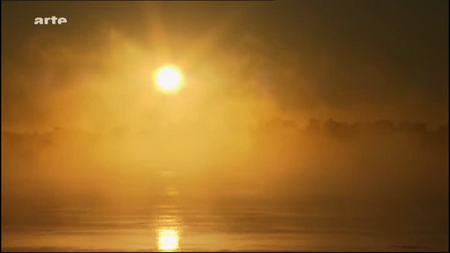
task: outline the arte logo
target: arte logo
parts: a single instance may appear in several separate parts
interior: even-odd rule
[[[37,25],[46,25],[50,24],[54,25],[58,24],[59,25],[67,23],[67,19],[63,17],[57,18],[59,17],[53,16],[51,17],[45,17],[43,18],[39,17],[35,18],[34,24]]]

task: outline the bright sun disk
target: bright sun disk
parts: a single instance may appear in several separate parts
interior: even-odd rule
[[[177,90],[181,87],[182,77],[180,71],[178,70],[174,67],[170,66],[171,67],[165,67],[161,69],[157,72],[156,80],[159,87],[162,91],[168,92],[172,92]]]

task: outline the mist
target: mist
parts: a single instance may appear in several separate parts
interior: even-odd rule
[[[383,123],[357,124],[348,124],[331,121],[321,123],[312,120],[307,128],[300,128],[291,122],[275,119],[251,131],[235,130],[222,130],[212,134],[201,127],[161,128],[156,130],[133,133],[126,129],[117,129],[105,134],[59,129],[50,132],[21,134],[2,132],[2,210],[5,218],[10,214],[19,214],[20,210],[58,208],[99,208],[113,212],[121,211],[132,212],[163,202],[173,195],[179,195],[183,205],[199,205],[206,208],[216,208],[240,201],[265,205],[288,210],[318,210],[337,213],[368,215],[396,212],[414,216],[416,212],[431,212],[448,225],[448,190],[448,127],[442,127],[434,131],[418,129],[405,123],[386,127]]]
[[[339,240],[331,249],[343,249],[338,235],[331,241],[322,236],[333,231],[358,235],[398,233],[386,247],[402,244],[402,238],[424,232],[423,245],[448,249],[448,166],[448,35],[448,2],[435,2],[425,8],[393,1],[385,6],[372,3],[364,6],[352,1],[338,6],[326,1],[275,1],[277,5],[270,3],[111,3],[107,6],[96,3],[27,3],[28,8],[12,2],[1,3],[11,11],[2,13],[2,150],[2,229],[10,233],[3,239],[12,248],[36,243],[36,235],[24,236],[26,229],[52,231],[62,240],[46,239],[63,247],[82,239],[69,240],[56,231],[61,228],[77,233],[84,229],[130,229],[129,238],[144,238],[149,223],[159,228],[160,217],[175,213],[184,219],[188,238],[202,231],[218,231],[219,245],[212,247],[208,240],[198,239],[214,249],[227,243],[219,237],[248,232],[245,242],[253,242],[256,234],[293,236],[296,248],[299,236],[320,234],[317,240],[303,240],[321,246]],[[157,88],[156,71],[167,64],[175,65],[182,74],[182,87],[168,95]],[[64,26],[32,26],[28,21],[53,11],[69,20]],[[274,250],[280,250],[281,242],[275,242]],[[371,251],[372,243],[362,245]],[[85,210],[101,213],[97,217]]]

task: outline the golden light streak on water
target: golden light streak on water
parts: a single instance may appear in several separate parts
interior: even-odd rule
[[[174,251],[178,249],[179,247],[179,235],[177,230],[173,229],[162,229],[158,231],[158,250],[163,251]]]

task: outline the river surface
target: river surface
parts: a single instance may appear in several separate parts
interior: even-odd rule
[[[2,221],[2,251],[372,251],[376,250],[387,251],[448,251],[448,232],[444,231],[448,224],[439,224],[440,220],[429,216],[420,221],[386,216],[382,217],[338,215],[331,213],[303,213],[278,209],[276,207],[253,204],[228,205],[218,208],[191,207],[182,207],[172,203],[162,204],[124,212],[111,212],[99,209],[66,209],[24,210],[21,215],[28,218],[9,223]]]
[[[125,201],[120,204],[123,208],[99,207],[76,207],[48,206],[44,203],[39,207],[17,210],[13,212],[3,212],[7,207],[2,205],[2,251],[448,251],[448,206],[434,206],[430,204],[418,204],[406,207],[401,205],[383,208],[387,201],[381,199],[380,205],[354,202],[347,199],[334,202],[328,201],[324,204],[314,205],[291,201],[284,202],[266,201],[274,196],[263,196],[219,197],[213,194],[208,198],[199,198],[187,197],[168,179],[166,186],[161,192],[160,198],[149,198],[148,203],[135,205],[136,200]]]

